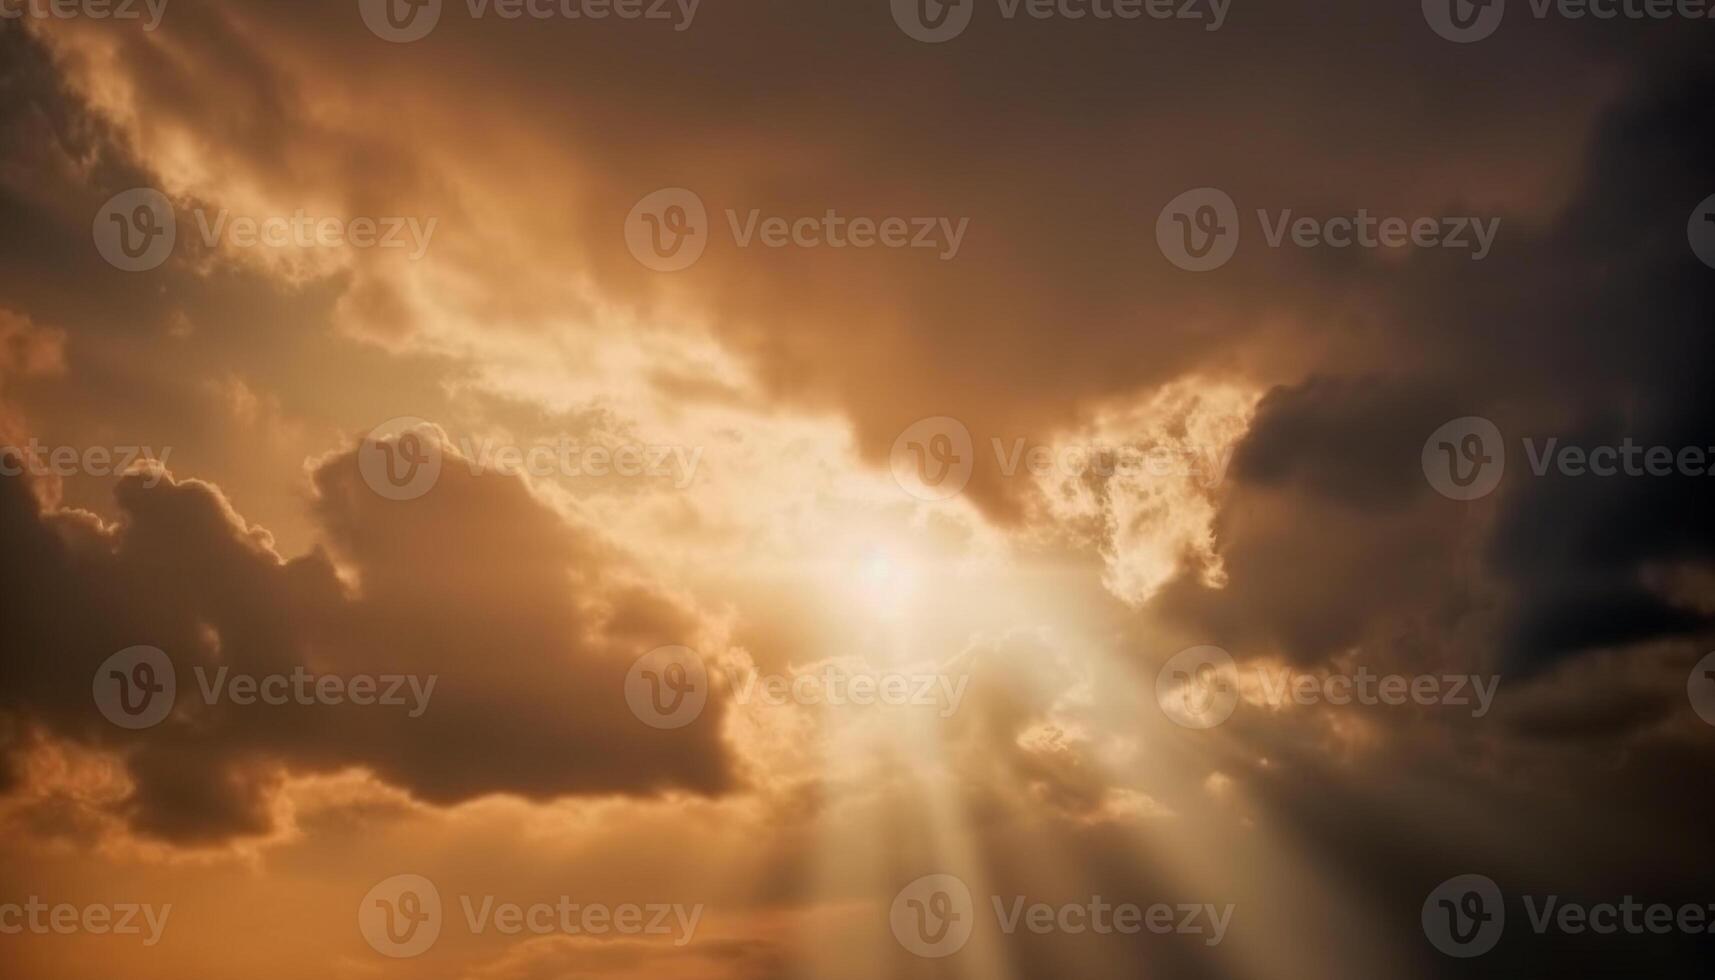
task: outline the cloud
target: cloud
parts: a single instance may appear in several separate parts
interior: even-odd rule
[[[139,832],[189,844],[264,833],[272,827],[271,797],[284,776],[365,769],[423,801],[444,805],[496,793],[543,800],[569,795],[722,794],[739,782],[720,734],[723,703],[716,698],[696,724],[676,732],[657,732],[632,716],[620,692],[631,661],[648,649],[703,634],[695,608],[655,588],[618,550],[539,503],[514,479],[472,476],[453,454],[435,490],[414,502],[387,501],[366,488],[348,451],[329,458],[313,474],[327,547],[288,561],[275,553],[265,530],[246,524],[215,488],[202,482],[127,477],[118,484],[119,521],[106,527],[74,513],[42,511],[19,477],[0,481],[7,536],[4,601],[9,614],[7,670],[21,681],[7,688],[5,712],[27,728],[120,754],[136,789],[118,808]],[[223,667],[233,674],[287,674],[301,666],[314,674],[434,676],[432,700],[418,718],[381,706],[205,704],[200,686]],[[88,693],[97,665],[115,652],[140,643],[166,650],[178,671],[175,713],[158,728],[127,734],[101,720]]]
[[[1715,153],[1705,71],[1661,77],[1616,108],[1597,129],[1577,190],[1550,222],[1506,228],[1511,240],[1489,260],[1453,270],[1433,257],[1377,273],[1367,287],[1392,343],[1341,373],[1317,373],[1269,392],[1234,457],[1232,489],[1216,521],[1217,548],[1231,579],[1224,594],[1178,582],[1165,602],[1177,614],[1235,640],[1276,644],[1300,660],[1316,660],[1354,646],[1432,662],[1467,662],[1535,673],[1585,649],[1708,635],[1710,614],[1659,588],[1651,570],[1706,568],[1715,560],[1715,524],[1697,501],[1708,493],[1703,476],[1610,479],[1533,472],[1531,455],[1550,438],[1575,446],[1636,444],[1702,447],[1715,422],[1691,374],[1715,353],[1704,325],[1715,312],[1715,290],[1683,239],[1685,218],[1701,198]],[[1433,493],[1418,463],[1422,443],[1441,423],[1467,414],[1492,418],[1506,439],[1507,474],[1495,496],[1466,506]]]
[[[863,458],[880,462],[907,423],[936,414],[967,419],[976,437],[1049,439],[1091,402],[1133,396],[1192,372],[1273,383],[1323,344],[1325,325],[1351,311],[1342,294],[1370,272],[1361,260],[1294,257],[1249,241],[1216,296],[1163,261],[1143,229],[1180,190],[1214,183],[1250,207],[1365,206],[1376,212],[1441,213],[1474,185],[1490,189],[1482,207],[1535,216],[1556,207],[1594,102],[1613,90],[1575,33],[1550,24],[1523,57],[1464,63],[1408,9],[1377,17],[1355,1],[1315,15],[1258,6],[1211,35],[1194,24],[1089,22],[1041,32],[1024,20],[981,24],[964,45],[921,46],[898,31],[883,6],[821,11],[827,30],[760,4],[709,12],[683,34],[650,33],[651,25],[470,18],[456,7],[433,35],[411,46],[379,43],[348,8],[280,13],[266,3],[177,10],[171,35],[117,34],[73,27],[49,38],[75,91],[88,97],[174,192],[240,211],[313,205],[338,213],[437,216],[435,246],[422,264],[355,256],[341,266],[340,328],[400,348],[440,353],[524,349],[547,357],[568,334],[597,338],[619,313],[685,337],[705,332],[736,357],[769,400],[850,417]],[[737,247],[726,215],[968,217],[971,230],[956,262],[915,250]],[[655,189],[688,185],[708,204],[713,244],[695,268],[665,277],[635,263],[619,233],[631,205]],[[970,490],[996,517],[1019,518],[1018,487],[984,464]],[[1044,61],[1062,66],[1066,91],[1053,95],[1017,79]],[[1345,53],[1340,64],[1305,65],[1297,53],[1334,43]],[[1548,96],[1524,96],[1542,73],[1558,79]],[[1265,99],[1249,83],[1259,70],[1275,80]],[[1393,151],[1334,168],[1381,142]],[[1683,60],[1682,45],[1663,45],[1651,57]],[[871,58],[884,58],[886,85],[877,91]],[[774,64],[764,94],[753,69]],[[1437,126],[1406,125],[1403,108]],[[612,86],[613,73],[651,83]],[[1346,98],[1357,76],[1368,97]],[[373,125],[377,105],[394,125]]]
[[[173,8],[171,30],[147,36],[73,23],[38,31],[0,22],[0,193],[0,366],[18,432],[79,447],[120,439],[176,446],[179,480],[68,481],[64,498],[0,478],[1,782],[15,825],[75,852],[119,831],[193,847],[299,829],[309,841],[269,853],[278,877],[224,878],[202,921],[254,927],[228,895],[264,885],[362,955],[340,883],[303,881],[335,864],[372,871],[420,855],[505,868],[483,886],[547,894],[597,861],[624,887],[718,883],[742,914],[837,896],[859,924],[831,941],[806,928],[808,974],[878,976],[895,966],[882,912],[896,887],[931,863],[962,862],[1005,891],[1237,899],[1251,950],[1012,937],[1017,976],[1118,973],[1435,976],[1446,964],[1420,942],[1417,905],[1436,880],[1474,868],[1591,895],[1686,892],[1710,866],[1707,730],[1686,711],[1684,672],[1708,642],[1710,514],[1703,483],[1533,478],[1520,452],[1496,497],[1468,506],[1434,495],[1417,466],[1422,439],[1453,415],[1489,414],[1510,438],[1707,440],[1710,278],[1683,247],[1684,214],[1711,189],[1708,47],[1697,31],[1608,32],[1603,24],[1513,24],[1478,57],[1432,37],[1411,5],[1256,6],[1212,38],[1159,25],[980,23],[959,44],[930,49],[897,34],[882,4],[844,4],[805,18],[766,3],[713,6],[683,36],[455,17],[415,47],[378,42],[348,5],[234,2]],[[891,649],[846,562],[882,546],[919,564],[919,646],[984,652],[963,709],[944,724],[822,725],[809,711],[736,713],[718,699],[692,728],[664,734],[637,723],[618,694],[631,657],[659,643],[738,648],[765,669]],[[350,436],[391,415],[459,417],[475,430],[607,432],[708,447],[708,481],[668,499],[471,476],[454,464],[423,500],[384,502],[355,473]],[[1212,734],[1175,730],[1151,704],[1153,669],[1176,648],[1213,641],[1253,661],[1506,672],[1492,726],[1431,712],[1245,711]],[[1165,200],[1210,183],[1253,209],[1502,216],[1502,238],[1486,260],[1269,249],[1252,233],[1231,265],[1205,278],[1179,274],[1146,233]],[[416,215],[441,222],[427,256],[272,254],[194,241],[148,277],[108,269],[89,245],[89,216],[114,192],[158,184],[184,209]],[[943,413],[966,420],[976,442],[1238,444],[1226,479],[1005,478],[982,451],[966,508],[927,513],[888,487],[884,457],[905,423]],[[694,185],[725,237],[726,211],[970,216],[961,256],[713,245],[694,270],[664,278],[636,264],[618,233],[628,208],[648,191]],[[426,713],[201,705],[193,667],[269,673],[302,664],[319,671],[436,674]],[[662,970],[678,975],[792,975],[771,936],[656,957],[622,944],[528,943],[479,961],[495,977]],[[127,735],[99,717],[88,695],[96,664],[137,642],[167,649],[180,669],[179,711],[159,728]],[[1539,967],[1672,970],[1693,958],[1619,943],[1601,950],[1533,948]],[[311,967],[299,929],[243,952],[293,976]],[[604,836],[578,805],[624,797]]]

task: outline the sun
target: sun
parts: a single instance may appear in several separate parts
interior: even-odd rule
[[[922,569],[912,557],[889,547],[876,545],[865,549],[858,557],[853,575],[856,598],[873,613],[884,615],[900,615],[908,609],[918,594],[922,578]]]

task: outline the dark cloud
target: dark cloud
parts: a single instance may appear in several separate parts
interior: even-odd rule
[[[1553,437],[1560,446],[1651,445],[1706,447],[1715,427],[1701,383],[1712,364],[1708,324],[1715,321],[1715,282],[1686,245],[1685,224],[1715,171],[1714,111],[1704,96],[1715,76],[1706,69],[1657,82],[1615,110],[1597,130],[1579,189],[1551,221],[1534,226],[1507,216],[1506,243],[1489,260],[1452,267],[1433,258],[1378,273],[1362,288],[1380,299],[1392,346],[1363,373],[1317,376],[1275,389],[1260,403],[1255,424],[1233,458],[1234,488],[1217,525],[1232,585],[1222,594],[1182,584],[1167,601],[1228,634],[1281,643],[1299,657],[1314,659],[1367,639],[1374,649],[1442,646],[1455,655],[1531,673],[1579,650],[1708,633],[1709,615],[1647,584],[1651,568],[1708,568],[1715,554],[1706,475],[1604,478],[1533,472],[1532,453]],[[1466,414],[1492,418],[1506,439],[1507,475],[1494,497],[1463,505],[1434,495],[1419,466],[1422,443],[1441,423]]]
[[[1331,501],[1355,510],[1396,509],[1428,492],[1418,465],[1419,436],[1447,418],[1454,401],[1446,395],[1429,393],[1420,379],[1406,376],[1389,379],[1372,377],[1348,378],[1313,377],[1299,384],[1275,388],[1258,404],[1256,420],[1233,457],[1230,473],[1242,483],[1265,488],[1291,487],[1306,496]]]
[[[209,484],[129,477],[119,482],[117,526],[97,527],[73,515],[43,512],[22,478],[0,480],[4,557],[6,712],[12,723],[121,753],[137,789],[122,807],[137,830],[180,842],[209,841],[271,829],[270,791],[282,776],[363,768],[427,801],[446,805],[492,793],[540,799],[583,794],[723,793],[735,787],[735,772],[719,734],[723,703],[716,699],[694,725],[675,732],[656,731],[633,717],[622,695],[626,670],[642,652],[698,634],[698,613],[656,590],[616,552],[539,503],[515,480],[469,475],[451,454],[435,490],[413,502],[386,501],[365,487],[348,452],[316,470],[317,516],[326,530],[328,549],[282,561],[263,531],[247,525]],[[412,719],[399,707],[204,704],[195,669],[251,674],[289,673],[300,665],[316,674],[437,676],[427,711]],[[102,720],[89,693],[97,666],[114,652],[138,644],[160,647],[173,659],[179,684],[174,714],[158,727],[128,734]]]

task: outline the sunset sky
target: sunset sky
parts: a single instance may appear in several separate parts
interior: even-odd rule
[[[747,980],[1697,976],[1715,956],[1715,887],[1715,261],[1715,17],[1571,17],[1561,0],[1323,0],[823,0],[0,0],[0,957],[20,979]],[[1673,926],[1602,932],[1532,915],[1556,904],[1668,906]],[[1506,897],[1488,949],[1446,948],[1480,892],[1479,875]],[[140,931],[115,933],[86,911],[136,905]],[[1102,905],[1136,910],[1144,927],[1092,928]]]

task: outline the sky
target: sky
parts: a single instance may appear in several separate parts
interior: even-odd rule
[[[1715,363],[1715,4],[1652,1],[838,0],[0,0],[0,947],[18,977],[843,980],[847,978],[1696,976],[1715,946],[1715,511],[1715,404],[1704,390]]]

